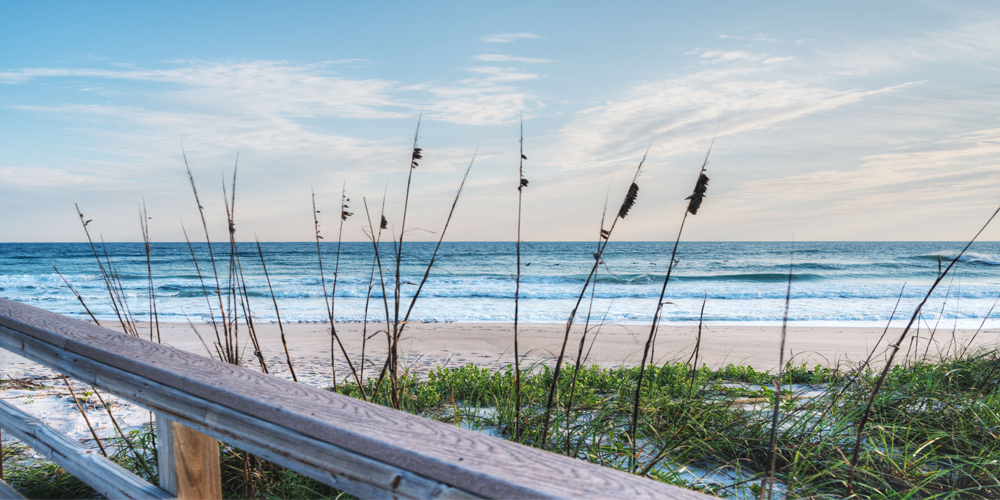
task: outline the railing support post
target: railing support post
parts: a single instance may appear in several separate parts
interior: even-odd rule
[[[220,461],[218,440],[184,426],[157,413],[156,418],[156,435],[160,488],[176,495],[179,500],[213,500],[222,498]]]

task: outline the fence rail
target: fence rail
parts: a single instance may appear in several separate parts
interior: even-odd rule
[[[180,498],[214,498],[220,495],[216,438],[345,492],[365,498],[632,498],[701,499],[705,495],[333,393],[217,361],[5,299],[0,299],[0,347],[156,412],[161,484],[165,491]],[[97,475],[97,468],[84,460],[81,472],[69,471],[84,480],[87,474]],[[0,428],[7,430],[6,420],[0,420]]]

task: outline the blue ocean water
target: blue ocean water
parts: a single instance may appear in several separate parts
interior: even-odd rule
[[[902,300],[896,320],[908,317],[937,275],[939,255],[946,264],[965,244],[956,242],[799,242],[794,244],[794,276],[789,320],[801,324],[883,325],[888,320],[902,289]],[[706,322],[778,324],[782,319],[792,244],[785,242],[682,242],[678,254],[679,261],[667,290],[664,320],[671,322],[696,322],[704,297]],[[445,243],[414,311],[412,320],[439,322],[512,322],[516,247],[511,242]],[[75,317],[87,318],[83,308],[52,268],[56,266],[100,320],[115,318],[94,254],[87,243],[0,243],[0,296]],[[595,321],[630,324],[650,322],[668,265],[672,242],[611,242],[606,251],[591,305],[589,291],[580,315],[589,309]],[[539,242],[522,245],[521,322],[565,322],[594,260],[595,243]],[[975,243],[924,308],[924,319],[952,326],[978,327],[1000,295],[1000,242]],[[327,317],[314,243],[262,243],[263,252],[283,321],[324,321]],[[336,243],[322,244],[327,289],[334,289],[333,270],[337,266],[335,316],[338,321],[362,321],[371,275],[375,271],[368,316],[377,322],[385,317],[382,289],[371,243],[343,243],[337,265]],[[186,243],[152,243],[151,264],[160,321],[208,321],[209,310],[189,248]],[[146,257],[141,243],[110,243],[97,251],[106,266],[105,250],[117,272],[136,320],[149,319]],[[253,313],[260,321],[274,320],[275,314],[255,244],[241,242],[239,256]],[[406,243],[401,271],[402,295],[411,298],[424,272],[433,243]],[[194,251],[210,291],[215,283],[207,244],[194,244]],[[224,289],[230,264],[229,244],[214,244],[216,265]],[[394,276],[390,244],[381,245],[386,290],[391,294]]]

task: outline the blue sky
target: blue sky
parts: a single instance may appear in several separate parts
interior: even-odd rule
[[[531,240],[583,240],[595,238],[606,195],[615,210],[646,147],[654,137],[634,210],[615,232],[623,240],[672,239],[709,141],[719,131],[708,172],[712,180],[703,210],[687,225],[686,238],[697,240],[957,240],[969,238],[1000,200],[1000,8],[993,2],[511,2],[473,2],[204,2],[0,3],[0,219],[0,241],[79,241],[82,236],[72,205],[78,202],[96,230],[112,241],[138,241],[137,206],[146,201],[154,240],[181,240],[181,223],[196,225],[197,216],[180,155],[185,148],[215,232],[225,231],[220,180],[240,154],[237,219],[241,238],[284,241],[311,239],[309,191],[315,189],[322,213],[335,214],[343,182],[357,214],[344,226],[346,239],[362,240],[362,197],[379,206],[384,192],[389,221],[398,220],[414,127],[422,109],[421,140],[425,159],[414,174],[412,220],[417,228],[439,231],[459,179],[478,144],[479,152],[449,240],[513,240],[516,220],[518,122],[524,114],[526,165],[524,238]]]

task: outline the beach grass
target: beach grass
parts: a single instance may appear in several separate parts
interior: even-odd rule
[[[724,497],[745,498],[757,495],[770,470],[773,373],[734,364],[721,368],[698,367],[692,391],[690,364],[680,362],[646,367],[635,443],[631,442],[632,395],[639,368],[584,367],[576,374],[574,401],[569,419],[564,418],[571,380],[565,376],[558,387],[545,449],[611,467]],[[989,349],[938,359],[908,361],[889,369],[872,407],[859,457],[853,489],[857,498],[995,498],[1000,492],[1000,417],[997,384],[1000,380],[1000,349]],[[867,368],[857,373],[848,365],[837,367],[787,365],[781,375],[781,420],[776,429],[775,464],[776,492],[785,498],[844,498],[856,427],[881,372]],[[514,368],[499,370],[470,366],[436,369],[422,378],[401,372],[395,400],[405,411],[541,448],[541,428],[554,371],[544,364],[524,369],[521,374],[521,437],[515,436]],[[341,493],[298,474],[221,445],[226,498],[336,498]],[[17,459],[18,447],[7,447],[7,480],[30,497],[87,498],[87,489],[49,462]],[[113,460],[156,483],[120,442],[109,441]],[[368,379],[367,396],[375,403],[394,406],[391,386]],[[131,432],[132,443],[155,464],[150,429]],[[358,385],[348,381],[338,385],[338,393],[360,397]]]

